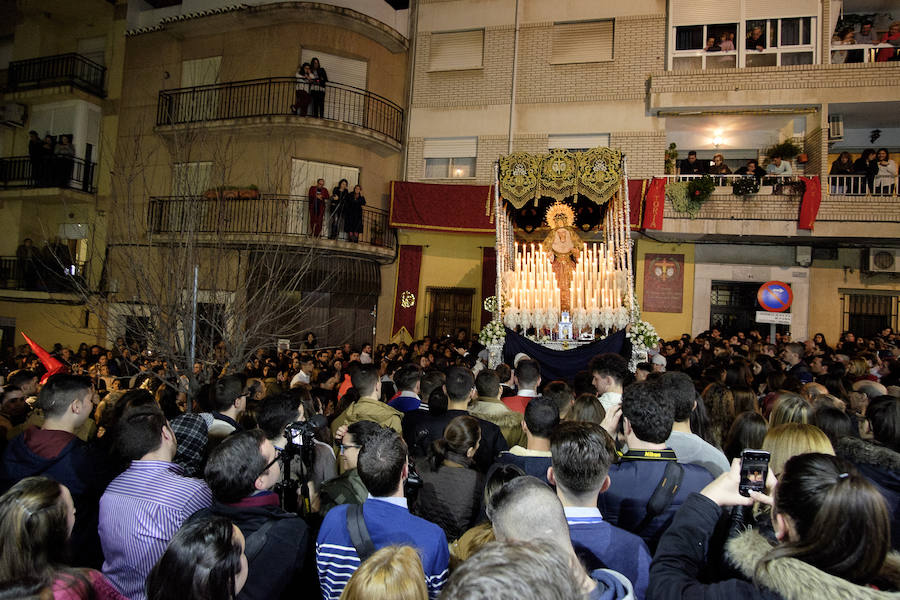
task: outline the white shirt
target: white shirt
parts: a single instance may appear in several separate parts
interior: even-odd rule
[[[517,394],[518,396],[523,397],[529,397],[533,398],[538,396],[536,390],[524,389],[520,389]]]
[[[359,361],[362,364],[372,364],[373,362],[372,356],[368,353],[364,352],[360,354]]]
[[[307,384],[311,383],[309,377],[305,372],[301,370],[293,377],[290,383],[291,388],[300,383]]]
[[[615,407],[616,405],[621,404],[622,398],[622,393],[618,392],[606,392],[599,397],[600,402],[607,413]]]
[[[408,510],[408,500],[404,497],[375,497],[370,494],[366,498],[386,502],[393,505],[404,508]]]
[[[602,522],[603,520],[602,515],[597,507],[564,507],[565,517],[569,523],[576,519],[579,523]]]

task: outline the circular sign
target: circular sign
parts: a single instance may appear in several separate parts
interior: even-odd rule
[[[758,290],[757,299],[763,309],[770,312],[782,312],[786,310],[791,306],[793,299],[793,294],[789,285],[780,281],[770,281],[763,284]]]

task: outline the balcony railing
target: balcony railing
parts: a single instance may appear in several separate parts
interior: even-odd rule
[[[80,158],[57,156],[33,159],[27,155],[14,157],[0,158],[0,184],[5,188],[45,188],[54,187],[71,189],[91,193],[96,192],[95,185],[96,163],[87,162]]]
[[[884,62],[897,59],[900,54],[900,48],[888,43],[881,43],[879,44],[856,44],[832,46],[831,53],[831,63],[834,64]]]
[[[224,83],[160,91],[158,102],[157,125],[161,126],[257,117],[296,115],[314,117],[313,100],[304,89],[298,96],[298,81],[290,76]],[[329,83],[325,86],[323,118],[350,124],[380,133],[400,143],[402,131],[403,111],[398,105],[383,97],[365,90],[342,84]]]
[[[796,184],[800,182],[796,175],[767,175],[756,178],[759,188],[756,194],[763,194],[790,195],[799,193],[799,188]],[[714,194],[732,193],[732,187],[734,183],[747,180],[752,180],[756,176],[744,174],[709,174],[717,188],[726,188],[714,190]],[[683,181],[688,182],[693,179],[699,179],[705,175],[686,175],[666,175],[662,176],[668,181]]]
[[[71,85],[99,97],[105,97],[104,83],[106,68],[85,57],[75,53],[57,55],[10,62],[8,72],[7,91],[14,91],[52,87],[60,85]]]
[[[0,289],[13,289],[50,292],[69,292],[84,288],[84,263],[65,264],[74,262],[63,256],[54,253],[48,248],[40,249],[33,247],[33,253],[24,252],[22,256],[0,256]]]
[[[354,218],[328,206],[319,228],[311,219],[308,197],[300,196],[276,195],[265,194],[255,198],[232,198],[197,196],[154,197],[150,199],[148,211],[148,228],[152,234],[178,234],[189,233],[223,235],[270,235],[291,238],[321,238],[353,242],[353,233],[357,233],[356,243],[385,248],[395,248],[394,236],[388,225],[388,212],[363,206],[360,223],[352,223]]]
[[[874,195],[885,196],[895,196],[898,192],[898,176],[888,177],[879,177],[869,178],[864,175],[828,175],[828,191],[833,195],[862,196]]]

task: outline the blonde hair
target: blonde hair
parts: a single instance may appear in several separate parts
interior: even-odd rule
[[[854,357],[847,366],[847,374],[852,377],[863,377],[867,375],[869,370],[868,364],[864,358],[858,357]]]
[[[800,454],[819,453],[835,456],[832,445],[825,433],[816,426],[798,423],[785,423],[770,429],[763,440],[762,449],[770,452],[770,460],[769,467],[776,476],[780,476],[787,461],[791,458]]]
[[[768,424],[770,428],[787,423],[797,423],[808,424],[811,410],[810,406],[803,397],[797,394],[789,392],[778,392],[775,404],[769,417]]]
[[[428,594],[422,562],[416,550],[409,546],[388,546],[375,552],[355,571],[340,596],[340,600],[428,600]]]
[[[471,528],[467,531],[458,539],[449,545],[450,555],[450,570],[453,571],[460,565],[481,549],[483,546],[496,539],[490,522],[485,522]]]

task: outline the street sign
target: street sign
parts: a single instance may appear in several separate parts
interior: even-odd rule
[[[792,321],[792,314],[790,313],[771,312],[763,311],[756,311],[756,322],[759,323],[780,324],[785,325],[791,325]]]
[[[780,281],[770,281],[763,284],[758,290],[757,299],[762,308],[766,311],[773,312],[782,312],[786,310],[791,306],[793,299],[793,294],[789,285]]]

